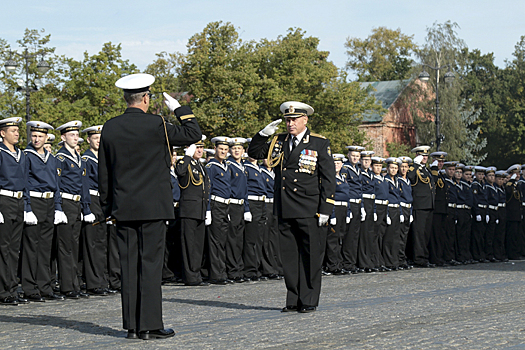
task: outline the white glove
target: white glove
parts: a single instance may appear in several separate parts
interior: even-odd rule
[[[424,156],[420,155],[416,156],[414,159],[414,163],[419,164],[420,166],[422,159],[423,161]]]
[[[378,221],[377,220],[377,213],[374,213],[374,222]]]
[[[251,212],[245,212],[244,215],[244,220],[250,222],[252,221],[252,216]]]
[[[455,223],[456,225],[458,221],[458,220],[456,218]]]
[[[439,161],[435,160],[431,163],[431,167],[437,167],[438,166],[438,162]]]
[[[211,211],[207,211],[206,213],[205,220],[205,226],[207,226],[211,225],[212,219]]]
[[[477,215],[476,217],[476,221],[479,222],[481,222],[482,218],[481,219],[481,215]]]
[[[113,220],[112,222],[111,215],[110,217],[106,218],[106,224],[109,225],[113,225]]]
[[[3,224],[4,222],[4,218],[2,213],[0,211],[0,224]]]
[[[165,101],[164,101],[167,106],[169,110],[173,112],[176,109],[180,107],[181,107],[180,103],[175,99],[169,95],[165,92],[163,92],[163,95],[165,99]]]
[[[35,215],[32,211],[28,212],[24,212],[24,222],[28,225],[36,225],[38,224],[38,220]]]
[[[87,223],[94,223],[96,219],[95,215],[92,213],[89,214],[85,216],[84,215],[83,221]]]
[[[499,224],[499,219],[496,219],[496,224]]]
[[[62,224],[66,224],[68,222],[67,217],[63,211],[55,210],[54,221],[54,225]]]
[[[404,215],[400,215],[400,223],[404,223],[405,220]]]
[[[268,137],[272,135],[276,132],[278,124],[280,124],[282,120],[283,119],[279,119],[274,121],[269,124],[263,129],[259,132],[260,135],[264,137]]]
[[[189,146],[185,151],[185,155],[190,157],[194,157],[193,156],[195,152],[197,147],[196,144],[193,144]]]
[[[409,222],[410,223],[414,222],[413,221],[413,215],[410,215]]]
[[[387,215],[386,220],[387,225],[391,225],[391,220],[389,216],[388,217]]]
[[[516,179],[517,175],[515,172],[511,177],[511,179]]]
[[[328,222],[329,216],[324,214],[319,214],[318,224],[320,227],[325,225]]]
[[[346,222],[347,224],[350,223],[352,218],[349,216],[346,217]]]
[[[486,215],[486,223],[489,223],[490,219],[490,216],[488,215]]]
[[[337,222],[337,220],[334,216],[334,218],[331,218],[330,221],[330,225],[335,226]]]
[[[228,221],[231,221],[231,218],[229,214],[228,214],[227,218],[228,216]]]
[[[362,206],[361,211],[361,221],[365,221],[366,217],[366,211]]]

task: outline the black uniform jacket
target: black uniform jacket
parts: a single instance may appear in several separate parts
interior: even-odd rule
[[[505,188],[506,192],[506,205],[507,221],[521,221],[522,210],[521,205],[522,201],[521,194],[518,187],[518,181],[515,179],[510,179],[506,184]]]
[[[249,156],[256,159],[263,159],[268,157],[274,160],[275,181],[274,202],[274,214],[284,219],[293,218],[312,218],[319,214],[331,215],[333,207],[336,183],[335,168],[330,151],[330,144],[329,140],[319,135],[310,133],[307,129],[301,141],[291,153],[290,150],[290,135],[286,133],[277,134],[270,138],[261,136],[258,132],[253,138],[248,149]]]
[[[449,198],[448,199],[449,188],[451,184],[445,180],[445,175],[439,173],[436,166],[436,169],[431,169],[431,171],[435,185],[434,209],[434,213],[439,214],[447,214]]]
[[[106,122],[102,130],[99,152],[99,188],[101,205],[106,216],[111,216],[118,221],[134,221],[161,220],[174,219],[174,214],[170,175],[171,160],[168,148],[176,144],[180,146],[192,144],[200,140],[202,135],[196,119],[188,106],[182,106],[175,110],[175,115],[181,123],[181,127],[166,123],[167,136],[170,144],[168,147],[162,116],[148,114],[137,108],[127,108],[124,114],[113,118]]]
[[[185,156],[177,162],[175,168],[181,190],[181,195],[179,203],[180,217],[204,220],[205,218],[209,197],[210,181],[206,171],[200,162],[189,156]]]
[[[415,163],[410,166],[407,176],[411,182],[413,198],[413,209],[417,210],[430,209],[434,208],[435,185],[434,180],[430,171],[425,165]]]

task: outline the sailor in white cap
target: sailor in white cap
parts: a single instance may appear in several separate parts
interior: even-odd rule
[[[371,247],[375,244],[373,240],[374,234],[374,216],[375,196],[373,178],[373,173],[371,169],[372,160],[371,159],[375,152],[364,150],[360,152],[361,157],[360,160],[361,164],[360,175],[360,179],[362,187],[362,201],[364,211],[361,216],[361,223],[359,232],[358,257],[359,268],[365,271],[372,272],[376,268],[370,252],[375,249]]]
[[[407,156],[398,157],[401,161],[398,178],[401,192],[401,197],[400,204],[404,218],[404,222],[400,224],[400,238],[399,261],[399,266],[404,269],[410,269],[413,267],[408,264],[406,253],[406,247],[410,225],[411,225],[413,220],[412,209],[413,200],[411,183],[407,176],[409,168],[413,162],[411,158]]]
[[[496,180],[496,174],[497,168],[493,166],[489,166],[486,170],[485,178],[486,182],[485,187],[486,192],[488,209],[487,211],[489,218],[487,222],[483,245],[484,254],[484,258],[492,262],[497,262],[497,260],[494,256],[494,239],[496,231],[496,227],[498,222],[499,197],[499,193],[497,189]]]
[[[521,222],[523,215],[522,202],[525,202],[522,191],[520,191],[520,178],[521,164],[514,164],[507,169],[507,173],[511,176],[510,177],[505,186],[506,198],[506,206],[507,222],[506,229],[507,255],[510,260],[515,260],[522,259],[522,243]]]
[[[380,240],[384,265],[389,269],[394,270],[403,269],[399,267],[399,246],[401,245],[400,238],[400,224],[403,224],[405,220],[401,205],[401,187],[400,182],[398,179],[398,174],[399,166],[403,163],[398,157],[390,157],[385,160],[387,167],[387,174],[384,178],[388,185],[388,209],[386,221],[387,225],[384,235]]]
[[[321,287],[321,272],[323,251],[328,228],[327,223],[334,205],[335,181],[335,169],[330,149],[330,142],[325,137],[313,133],[306,127],[309,117],[313,112],[313,108],[306,104],[294,101],[289,101],[282,104],[280,108],[286,121],[287,132],[273,136],[280,120],[271,123],[254,136],[248,150],[249,156],[255,159],[267,159],[269,166],[274,167],[276,173],[274,205],[274,211],[279,218],[279,228],[281,232],[281,254],[287,291],[286,305],[282,312],[298,311],[303,313],[315,311],[318,304]]]
[[[473,214],[474,218],[472,226],[471,247],[471,253],[474,260],[478,262],[489,262],[485,259],[484,246],[484,238],[487,224],[490,218],[488,212],[487,190],[485,184],[485,178],[486,168],[482,166],[475,166],[474,169],[475,173],[475,177],[472,183],[471,187],[473,195]]]
[[[37,220],[32,212],[28,213],[24,212],[24,190],[27,197],[26,166],[27,160],[25,154],[16,146],[19,141],[19,124],[23,118],[17,117],[13,117],[0,120],[0,135],[4,141],[0,145],[0,261],[0,304],[15,305],[22,303],[28,303],[27,299],[19,297],[17,291],[18,285],[17,274],[20,244],[24,220],[35,225]]]
[[[434,204],[434,180],[430,171],[426,165],[428,157],[429,146],[419,146],[411,150],[416,153],[413,164],[409,169],[407,176],[411,182],[414,200],[413,205],[413,217],[414,221],[412,224],[413,229],[412,242],[413,251],[412,257],[415,264],[421,267],[434,267],[434,265],[429,263],[429,256],[428,245],[432,229],[432,224]]]
[[[90,211],[95,217],[95,223],[84,223],[81,237],[82,241],[83,255],[84,275],[86,282],[87,292],[91,295],[104,296],[108,295],[107,282],[105,276],[105,269],[107,238],[107,229],[105,217],[100,204],[98,186],[98,154],[100,143],[100,136],[102,131],[103,125],[96,125],[84,129],[82,132],[87,134],[87,141],[90,147],[82,156],[82,160],[86,162],[86,175],[91,199],[90,204]],[[111,290],[114,294],[117,291]]]
[[[250,204],[248,200],[248,179],[245,172],[245,166],[242,160],[245,149],[246,139],[241,137],[230,137],[228,139],[230,154],[226,161],[230,178],[230,188],[231,192],[228,211],[230,219],[230,230],[228,234],[226,245],[226,271],[228,280],[232,280],[239,283],[244,281],[244,276],[248,280],[252,279],[255,282],[258,278],[258,266],[255,254],[255,242],[252,241],[258,237],[254,235],[253,225],[248,225],[252,220],[252,214],[250,210]],[[243,249],[247,244],[254,245],[249,249]],[[256,234],[260,234],[260,229],[255,229]],[[245,231],[245,227],[250,226],[250,230]],[[249,243],[244,240],[248,239]]]
[[[505,170],[497,170],[495,173],[496,180],[495,182],[495,186],[498,192],[498,198],[499,198],[495,232],[493,250],[494,248],[494,257],[495,261],[500,262],[507,262],[508,260],[506,253],[505,245],[506,221],[506,204],[505,185],[506,179],[508,175]]]
[[[51,287],[51,255],[54,230],[54,224],[67,223],[67,218],[62,210],[60,191],[57,172],[57,161],[44,147],[49,132],[54,128],[50,125],[40,121],[29,121],[26,126],[30,129],[31,141],[24,151],[28,164],[28,178],[27,189],[29,194],[25,202],[25,212],[31,212],[35,214],[37,225],[30,225],[27,219],[23,234],[21,260],[21,282],[25,297],[31,301],[43,302],[47,300],[64,300],[63,296],[56,295]]]
[[[122,272],[122,291],[123,327],[128,330],[128,338],[154,339],[171,337],[175,332],[171,329],[164,329],[162,318],[162,293],[161,286],[163,261],[165,245],[166,220],[174,219],[170,174],[172,146],[182,146],[199,141],[202,135],[196,119],[189,106],[182,106],[168,94],[164,92],[165,102],[169,110],[174,112],[181,126],[166,123],[161,116],[148,114],[150,103],[150,86],[156,78],[148,74],[131,74],[120,79],[114,84],[123,90],[127,108],[123,114],[107,121],[103,127],[99,152],[99,189],[101,205],[106,217],[110,216],[116,220],[116,225]]]
[[[69,299],[89,298],[89,295],[81,291],[77,274],[77,269],[80,245],[79,244],[82,220],[91,224],[95,221],[95,217],[91,212],[89,207],[91,200],[87,183],[86,162],[82,160],[81,156],[75,149],[78,143],[80,129],[82,125],[82,121],[74,120],[57,127],[56,130],[61,132],[61,138],[64,146],[56,153],[57,169],[62,200],[62,208],[68,221],[57,226],[57,256],[59,271],[61,293]]]
[[[44,145],[44,149],[49,152],[52,153],[53,150],[52,149],[53,142],[55,141],[55,135],[53,134],[49,134],[48,132],[47,137],[47,139]]]

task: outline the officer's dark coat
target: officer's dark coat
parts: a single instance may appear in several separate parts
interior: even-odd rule
[[[180,188],[181,186],[180,207],[180,218],[189,218],[201,220],[205,219],[206,212],[209,198],[210,181],[206,171],[200,162],[189,156],[185,156],[176,163],[175,171],[178,177]]]
[[[181,146],[192,144],[200,140],[202,135],[196,119],[188,106],[183,106],[175,110],[175,114],[182,126],[166,124],[167,135],[170,144],[168,147],[162,117],[156,115],[148,114],[137,108],[127,108],[124,114],[111,119],[105,123],[102,132],[99,153],[99,188],[101,204],[106,215],[114,217],[117,221],[158,220],[174,219],[174,215],[170,174],[171,161],[169,152],[169,148],[176,145]]]
[[[290,152],[289,141],[289,133],[283,133],[270,137],[271,143],[268,137],[263,137],[258,133],[253,137],[248,150],[249,156],[256,159],[262,159],[267,157],[268,153],[276,155],[282,153],[282,160],[274,167],[275,173],[274,214],[284,219],[295,218],[314,218],[317,213],[331,215],[334,201],[335,187],[335,167],[330,151],[330,141],[320,135],[312,134],[308,128],[301,141],[294,150]],[[274,149],[270,149],[270,145],[276,138]]]
[[[434,180],[430,171],[425,165],[414,163],[410,168],[407,177],[410,181],[412,186],[413,202],[413,207],[415,210],[432,209],[434,208],[434,195],[435,197],[434,189],[435,187]]]

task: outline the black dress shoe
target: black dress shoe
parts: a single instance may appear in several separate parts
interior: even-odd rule
[[[244,283],[245,281],[246,280],[242,277],[236,277],[233,279],[235,283]]]
[[[75,299],[80,299],[80,297],[78,293],[74,291],[72,291],[64,293],[64,297],[67,299],[72,299],[77,300]]]
[[[266,276],[262,276],[258,279],[261,281],[267,281],[270,279]]]
[[[298,311],[298,307],[296,306],[287,306],[281,309],[282,314],[283,313],[288,312],[296,312]]]
[[[277,274],[271,274],[266,276],[268,277],[268,278],[272,280],[279,280],[280,278],[278,277],[281,277]]]
[[[158,329],[160,330],[144,331],[139,332],[139,338],[144,340],[161,339],[172,337],[176,334],[175,333],[173,329]]]
[[[211,284],[207,282],[199,281],[201,282],[195,282],[185,283],[186,286],[208,286]]]
[[[45,302],[45,298],[44,298],[39,294],[33,294],[31,295],[25,297],[25,298],[30,301],[37,302]]]
[[[4,305],[11,305],[15,306],[18,305],[18,301],[16,297],[10,296],[8,297],[6,297],[0,300],[0,303]]]
[[[43,295],[44,299],[49,301],[60,300],[65,300],[65,297],[62,295],[57,294],[53,293],[45,295]]]
[[[259,277],[245,277],[245,280],[248,282],[256,282],[260,281]]]
[[[162,281],[162,285],[169,284],[175,284],[179,283],[178,278],[174,276],[172,277],[163,279]]]
[[[380,266],[379,270],[382,272],[387,272],[392,271],[391,269],[385,266]]]
[[[120,290],[109,288],[105,288],[104,290],[109,294],[113,295],[118,293],[119,291]]]
[[[331,272],[322,270],[322,276],[329,276],[333,274]]]
[[[308,313],[316,311],[316,307],[314,306],[301,306],[299,310],[300,313]]]
[[[226,285],[229,283],[225,280],[209,280],[209,283],[217,285]]]
[[[24,298],[19,295],[17,298],[18,305],[19,304],[28,304],[31,302],[26,298]]]
[[[129,339],[137,339],[139,338],[135,330],[134,329],[130,329],[127,331],[127,335],[126,338]]]
[[[89,298],[90,295],[87,293],[85,293],[81,291],[78,291],[76,292],[80,298],[85,298],[85,299]]]
[[[108,294],[105,288],[96,288],[92,289],[88,289],[87,292],[89,295],[98,296],[108,296]]]

